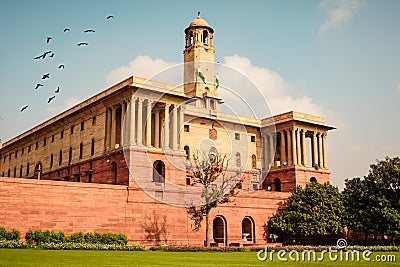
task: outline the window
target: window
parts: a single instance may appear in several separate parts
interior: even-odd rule
[[[189,125],[184,125],[184,132],[189,132],[190,130]]]
[[[62,163],[62,150],[60,150],[59,155],[59,165],[63,164]]]
[[[20,171],[19,175],[20,179],[22,177],[23,167],[21,163],[20,167]]]
[[[254,135],[252,135],[251,138],[251,142],[255,142],[255,138],[256,139]]]
[[[83,143],[81,143],[80,146],[79,155],[79,159],[82,159],[83,157]]]
[[[72,161],[72,147],[70,147],[69,150],[69,154],[68,165],[70,165]]]
[[[29,145],[28,148],[28,153],[32,152],[31,151],[31,145]]]
[[[80,176],[76,176],[76,180],[77,182],[81,182],[81,180]]]
[[[241,156],[239,152],[237,152],[236,155],[236,167],[241,167]]]
[[[21,153],[22,156],[24,153],[24,148],[22,148]]]
[[[153,182],[157,182],[162,183],[165,181],[165,164],[160,160],[156,160],[153,164]]]
[[[92,139],[91,144],[91,156],[93,156],[95,152],[95,141],[96,140]]]
[[[53,154],[51,154],[50,157],[50,169],[53,168],[53,161],[54,157],[53,159]]]
[[[252,157],[252,167],[253,169],[256,168],[257,164],[256,155],[253,154]]]
[[[189,160],[190,156],[190,150],[189,146],[185,145],[187,146],[184,146],[185,154],[187,160]]]
[[[60,134],[60,139],[63,139],[64,135],[64,131],[61,131]]]
[[[36,142],[35,147],[36,151],[38,148],[38,142]]]
[[[186,185],[191,185],[191,178],[190,177],[186,177]]]
[[[83,131],[84,129],[84,122],[81,122],[80,130]]]
[[[72,135],[74,131],[74,126],[71,126],[70,131],[71,136]]]
[[[43,146],[46,146],[46,138],[44,138],[43,142]]]
[[[316,177],[311,177],[310,180],[310,182],[317,182],[317,181]]]
[[[28,161],[26,171],[26,176],[30,175],[29,174],[29,169],[30,165]]]
[[[8,169],[8,177],[10,177],[11,171],[10,173],[10,169]]]
[[[235,133],[235,140],[240,140],[240,133]]]
[[[17,173],[16,167],[14,167],[14,178],[16,178],[16,171]]]
[[[281,192],[281,182],[279,178],[275,178],[274,181],[275,191],[280,192]]]
[[[53,135],[52,134],[51,142],[54,143],[55,136]]]
[[[18,153],[18,149],[15,153],[15,158],[17,158]]]
[[[208,44],[208,33],[205,29],[203,32],[203,42],[204,44]]]
[[[246,216],[242,221],[242,235],[243,241],[250,241],[254,242],[256,240],[253,240],[255,230],[253,218]]]
[[[95,125],[96,123],[96,117],[95,115],[92,119],[92,125]]]
[[[92,183],[92,173],[89,173],[88,176],[88,183]]]
[[[117,183],[117,164],[114,160],[112,163],[112,181],[115,186]]]

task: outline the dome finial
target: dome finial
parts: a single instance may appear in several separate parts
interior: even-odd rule
[[[198,14],[197,19],[198,19],[202,18],[200,16],[200,11],[198,11]]]

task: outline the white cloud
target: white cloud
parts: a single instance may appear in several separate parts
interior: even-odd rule
[[[65,111],[70,108],[74,106],[80,102],[76,97],[71,97],[69,98],[64,100],[64,104],[59,106],[49,106],[45,108],[45,112],[46,111],[50,113],[59,113]]]
[[[338,27],[342,25],[346,22],[351,19],[355,10],[356,10],[362,6],[362,2],[355,0],[349,1],[351,0],[324,0],[318,5],[328,13],[328,17],[323,24],[320,29],[320,33],[323,33],[332,28]]]

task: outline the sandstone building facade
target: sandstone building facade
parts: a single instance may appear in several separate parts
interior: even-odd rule
[[[193,232],[193,223],[187,216],[182,196],[193,188],[187,166],[197,150],[215,151],[229,157],[230,169],[241,174],[243,179],[241,189],[232,202],[212,210],[212,242],[228,245],[232,243],[251,244],[266,243],[266,223],[269,217],[278,210],[296,185],[304,185],[309,181],[329,182],[329,171],[327,163],[326,139],[327,131],[335,128],[326,125],[323,118],[294,111],[261,119],[221,112],[222,99],[218,98],[218,87],[215,82],[213,30],[200,15],[185,29],[184,68],[184,84],[179,86],[158,81],[132,76],[3,144],[0,150],[0,225],[17,228],[23,231],[40,228],[45,229],[64,230],[67,234],[76,231],[109,231],[126,233],[130,242],[148,244],[160,243],[200,245],[204,240],[204,227],[198,232]]]

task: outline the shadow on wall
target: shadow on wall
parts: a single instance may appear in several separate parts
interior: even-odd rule
[[[154,210],[153,213],[149,215],[146,214],[144,218],[144,223],[141,225],[145,233],[145,240],[149,242],[153,243],[158,246],[161,242],[166,243],[167,241],[167,230],[166,215],[162,216],[156,214]]]

